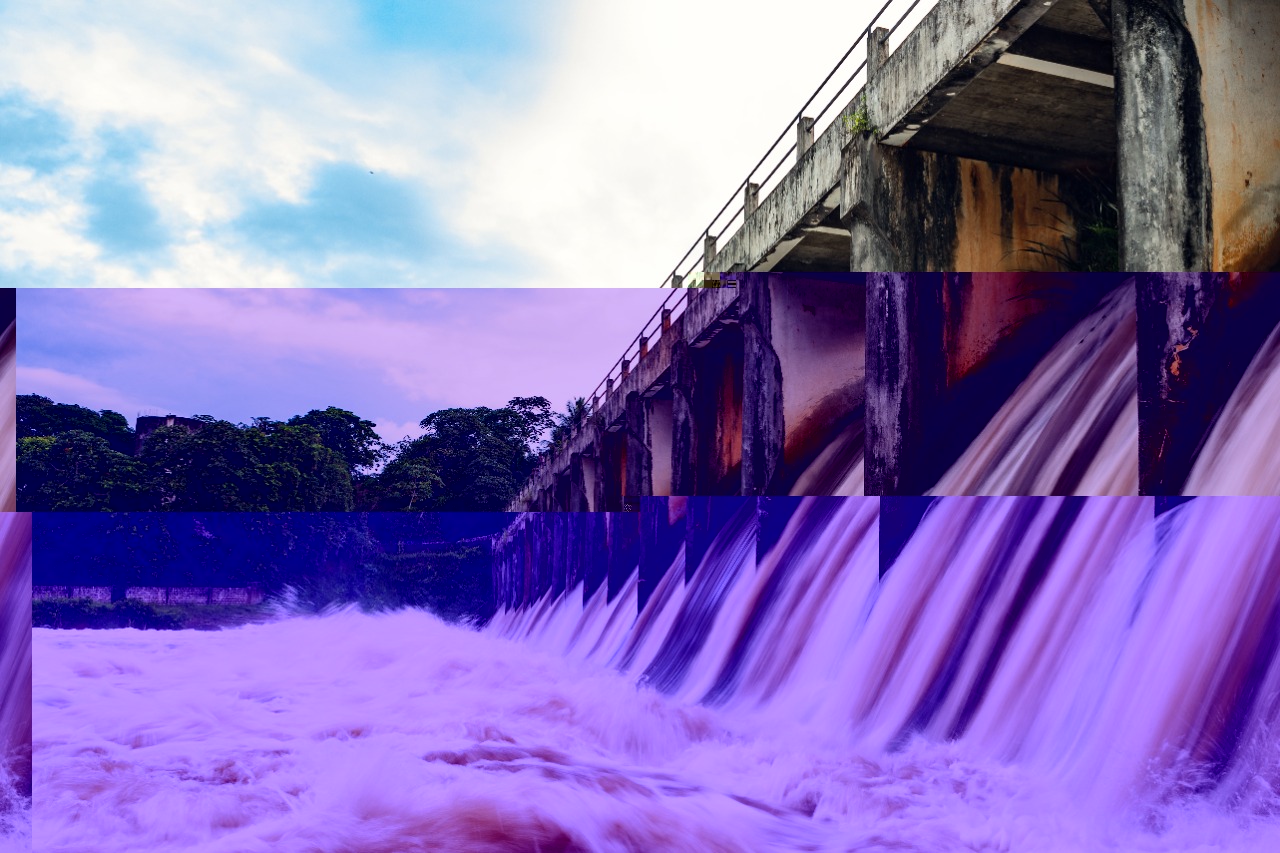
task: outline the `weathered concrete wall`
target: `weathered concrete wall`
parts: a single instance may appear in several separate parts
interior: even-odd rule
[[[649,494],[656,496],[672,495],[673,411],[673,401],[670,396],[649,398],[645,403],[646,437],[650,455],[651,465],[650,478],[651,490]]]
[[[1182,10],[1182,0],[1113,0],[1112,11],[1117,103],[1118,187],[1122,269],[1137,272],[1209,270],[1211,260],[1211,193],[1199,59]]]
[[[1280,321],[1280,276],[1261,274],[1157,273],[1138,276],[1139,472],[1142,495],[1180,495],[1203,440],[1260,346]]]
[[[1050,254],[1034,251],[1041,243],[1056,251],[1075,234],[1070,211],[1057,199],[1069,193],[1064,178],[1049,173],[879,144],[869,135],[854,139],[847,148],[840,213],[851,233],[850,270],[857,271],[928,271],[961,270],[1008,271],[1061,269],[1061,263]]]
[[[1198,55],[1208,168],[1211,180],[1211,217],[1213,241],[1210,270],[1259,271],[1280,269],[1280,97],[1280,3],[1219,0],[1183,0],[1187,28]]]
[[[780,457],[777,471],[766,484],[776,494],[793,479],[852,417],[859,416],[865,401],[866,307],[866,284],[864,276],[836,276],[820,277],[768,276],[770,319],[769,345],[777,360],[780,380],[782,434],[775,440]]]
[[[208,587],[126,587],[124,598],[161,605],[252,605],[260,603],[265,599],[261,589],[254,587],[228,588]],[[32,588],[33,600],[70,598],[83,599],[104,603],[112,601],[112,587],[37,586]]]
[[[695,458],[697,469],[695,480],[699,494],[736,494],[740,489],[743,431],[743,374],[744,354],[743,333],[737,325],[728,327],[703,347],[691,350],[694,369],[693,408],[697,425]]]

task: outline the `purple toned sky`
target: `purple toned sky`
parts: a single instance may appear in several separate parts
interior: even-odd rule
[[[639,289],[521,289],[311,290],[20,289],[19,294],[19,393],[37,393],[59,401],[119,411],[132,421],[139,413],[207,414],[243,423],[256,415],[280,419],[332,404],[375,421],[385,440],[418,434],[417,422],[434,410],[452,406],[500,406],[513,396],[545,395],[559,411],[569,398],[588,395],[670,291]]]

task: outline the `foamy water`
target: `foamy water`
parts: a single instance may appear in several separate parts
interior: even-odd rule
[[[753,527],[735,518],[685,585],[682,552],[637,619],[634,578],[613,601],[577,590],[522,611],[501,613],[484,632],[447,624],[419,611],[370,616],[350,611],[216,632],[36,631],[36,848],[49,851],[271,851],[1280,850],[1280,751],[1277,747],[1280,502],[1196,502],[1155,524],[1149,500],[947,500],[928,516],[883,584],[875,578],[876,499],[805,503],[768,557],[756,560]]]

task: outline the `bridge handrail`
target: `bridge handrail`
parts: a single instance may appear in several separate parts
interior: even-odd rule
[[[808,118],[805,113],[848,60],[858,46],[865,43],[881,18],[891,6],[904,4],[908,0],[886,0],[883,4],[762,156],[691,245],[664,278],[661,287],[690,280],[704,260],[696,254],[700,242],[704,242],[736,199],[740,199],[752,180],[802,119]],[[615,373],[620,376],[623,362],[630,358],[633,350],[638,353],[641,339],[650,337],[651,326],[669,306],[674,320],[677,308],[687,304],[691,287],[673,290],[630,342],[587,399],[588,404],[601,399]],[[865,56],[817,114],[812,117],[815,139],[819,132],[818,125],[867,65]],[[764,188],[796,150],[796,141],[780,154],[770,171],[757,184],[758,190]],[[745,223],[745,201],[742,202],[715,235],[717,241],[741,218]],[[888,30],[889,35],[895,33],[923,0],[912,0]],[[547,450],[535,468],[534,475],[554,457],[554,450]],[[685,269],[682,274],[679,269],[687,263]]]

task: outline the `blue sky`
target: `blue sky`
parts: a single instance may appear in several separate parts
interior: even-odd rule
[[[513,396],[545,395],[558,411],[569,398],[589,395],[666,294],[657,289],[137,289],[23,289],[18,294],[18,390],[96,409],[112,408],[132,420],[140,413],[208,414],[242,423],[260,415],[280,419],[332,404],[374,420],[388,441],[420,432],[415,425],[430,412],[449,406],[501,406]]]
[[[652,0],[643,4],[572,0],[132,0],[128,3],[57,0],[0,3],[0,286],[382,286],[655,287],[858,31],[879,0],[815,0],[799,16],[771,4],[717,0]],[[757,50],[761,62],[743,62],[747,50]]]

